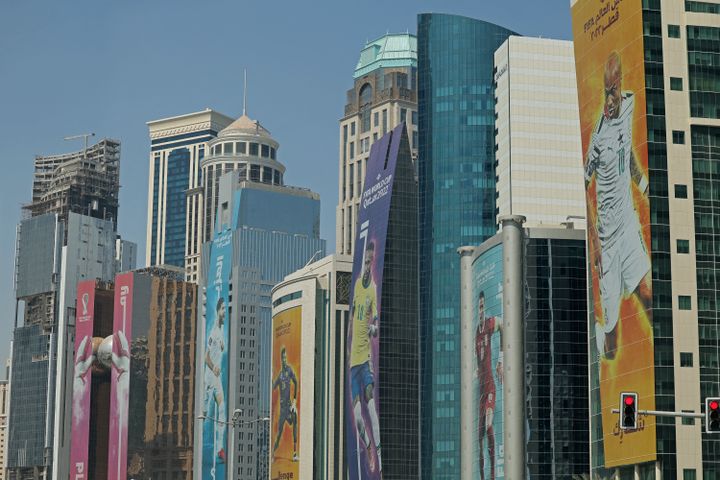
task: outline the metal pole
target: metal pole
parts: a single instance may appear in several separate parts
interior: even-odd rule
[[[526,468],[525,407],[525,368],[523,283],[524,232],[522,226],[526,217],[515,215],[501,216],[503,244],[503,303],[502,344],[504,360],[503,405],[505,468],[505,479],[510,480],[524,480]]]
[[[701,419],[705,418],[705,415],[701,413],[689,412],[662,411],[651,410],[638,410],[638,415],[654,416],[659,417],[689,418],[697,418]],[[616,414],[620,413],[620,409],[612,409],[612,413]]]
[[[475,248],[467,246],[457,250],[460,256],[461,286],[461,427],[461,478],[472,478],[473,467],[476,461],[472,447],[476,432],[473,412],[476,410],[473,406],[474,351],[472,276],[472,260]]]

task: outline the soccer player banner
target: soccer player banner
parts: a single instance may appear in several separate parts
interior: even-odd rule
[[[229,300],[229,283],[232,260],[232,230],[227,229],[217,234],[211,245],[210,260],[208,267],[206,295],[204,347],[201,362],[203,370],[203,379],[201,404],[202,416],[202,479],[225,480],[228,457],[227,444],[228,396]]]
[[[373,144],[367,164],[363,190],[358,213],[358,227],[355,244],[351,290],[350,326],[348,327],[346,393],[346,439],[347,467],[350,480],[378,480],[382,478],[382,463],[379,415],[380,398],[379,355],[380,327],[382,316],[381,293],[386,239],[393,184],[398,153],[405,123],[401,124]]]
[[[272,378],[271,411],[271,435],[272,447],[271,480],[299,480],[299,452],[298,448],[300,421],[300,377],[301,361],[302,307],[294,307],[276,314],[272,321]]]
[[[96,284],[95,280],[79,282],[77,290],[75,344],[75,356],[73,372],[73,384],[71,438],[70,479],[88,479],[89,434],[90,426],[90,402],[92,378],[92,366],[96,358],[93,341],[95,290]]]
[[[473,263],[473,302],[474,366],[475,375],[472,387],[475,410],[472,428],[474,439],[472,453],[475,461],[472,479],[483,479],[498,480],[504,478],[503,363],[502,341],[503,319],[503,244],[492,247]]]
[[[594,411],[601,411],[593,419],[591,445],[603,447],[593,451],[593,472],[600,477],[608,475],[603,469],[656,460],[656,431],[654,417],[645,417],[637,431],[625,432],[619,429],[619,416],[611,411],[619,407],[620,392],[637,392],[641,409],[655,409],[655,386],[650,241],[649,190],[642,0],[577,0],[572,9],[572,17],[587,203],[588,237],[588,252],[593,304],[590,309],[591,397]],[[603,438],[595,437],[599,431]]]
[[[130,344],[132,337],[134,273],[130,272],[117,275],[115,279],[115,289],[111,362],[111,390],[108,464],[108,480],[127,480],[128,436],[129,404],[130,370]]]

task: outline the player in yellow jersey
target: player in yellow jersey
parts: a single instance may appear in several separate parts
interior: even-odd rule
[[[358,433],[366,449],[370,470],[375,471],[376,467],[372,449],[374,442],[378,472],[382,471],[379,423],[375,399],[373,394],[374,386],[374,375],[372,370],[371,347],[370,338],[378,336],[377,286],[372,277],[372,271],[374,260],[374,244],[371,240],[366,246],[363,267],[363,274],[355,283],[351,314],[352,318],[352,335],[350,357],[351,395],[352,393],[354,415]],[[368,435],[362,410],[361,397],[365,403],[372,430],[372,444]]]

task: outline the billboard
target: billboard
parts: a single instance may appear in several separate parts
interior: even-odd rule
[[[402,135],[405,125],[401,124],[373,144],[367,164],[363,190],[358,215],[358,229],[355,241],[351,290],[350,326],[348,327],[346,373],[346,437],[347,467],[350,480],[363,479],[382,479],[382,466],[379,409],[379,357],[380,325],[382,317],[381,294],[385,247],[395,170]]]
[[[271,407],[271,436],[272,442],[271,480],[299,480],[298,448],[300,400],[301,338],[301,329],[302,307],[297,306],[286,310],[274,316],[272,322],[272,384]]]
[[[572,16],[587,202],[588,236],[588,259],[591,276],[590,340],[593,417],[593,432],[602,431],[602,438],[591,438],[593,443],[601,442],[604,447],[593,453],[595,467],[607,468],[656,460],[656,434],[654,417],[647,417],[637,431],[623,433],[619,428],[619,416],[611,411],[619,406],[620,392],[638,392],[640,409],[655,409],[655,383],[652,317],[652,286],[651,275],[648,160],[642,8],[642,0],[579,0],[572,6]]]
[[[128,412],[129,406],[130,364],[130,343],[132,339],[132,319],[134,274],[130,272],[117,275],[115,279],[115,289],[111,362],[111,386],[108,466],[108,480],[123,480],[127,479]]]
[[[96,357],[95,346],[93,339],[95,292],[95,280],[79,282],[77,289],[75,333],[75,352],[73,374],[72,412],[71,435],[70,472],[72,480],[82,480],[88,478],[89,434],[90,426],[90,401],[92,378],[92,367]]]
[[[203,378],[201,406],[202,426],[202,479],[226,479],[228,417],[227,410],[228,392],[229,304],[229,284],[232,261],[232,230],[225,230],[216,236],[211,245],[210,262],[208,269],[206,295],[204,347],[202,357]]]
[[[489,249],[474,262],[472,270],[473,279],[472,314],[474,337],[474,368],[475,374],[472,385],[474,413],[472,429],[475,433],[472,448],[472,455],[476,459],[472,479],[504,479],[504,451],[503,390],[502,386],[503,376],[502,332],[503,320],[503,245],[499,244]]]

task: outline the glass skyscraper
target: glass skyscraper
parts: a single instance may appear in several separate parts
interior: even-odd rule
[[[493,24],[461,16],[441,14],[420,14],[418,18],[419,198],[419,278],[421,353],[421,470],[428,479],[457,479],[460,471],[460,298],[458,246],[479,244],[495,233],[495,191],[494,52],[513,32]]]

